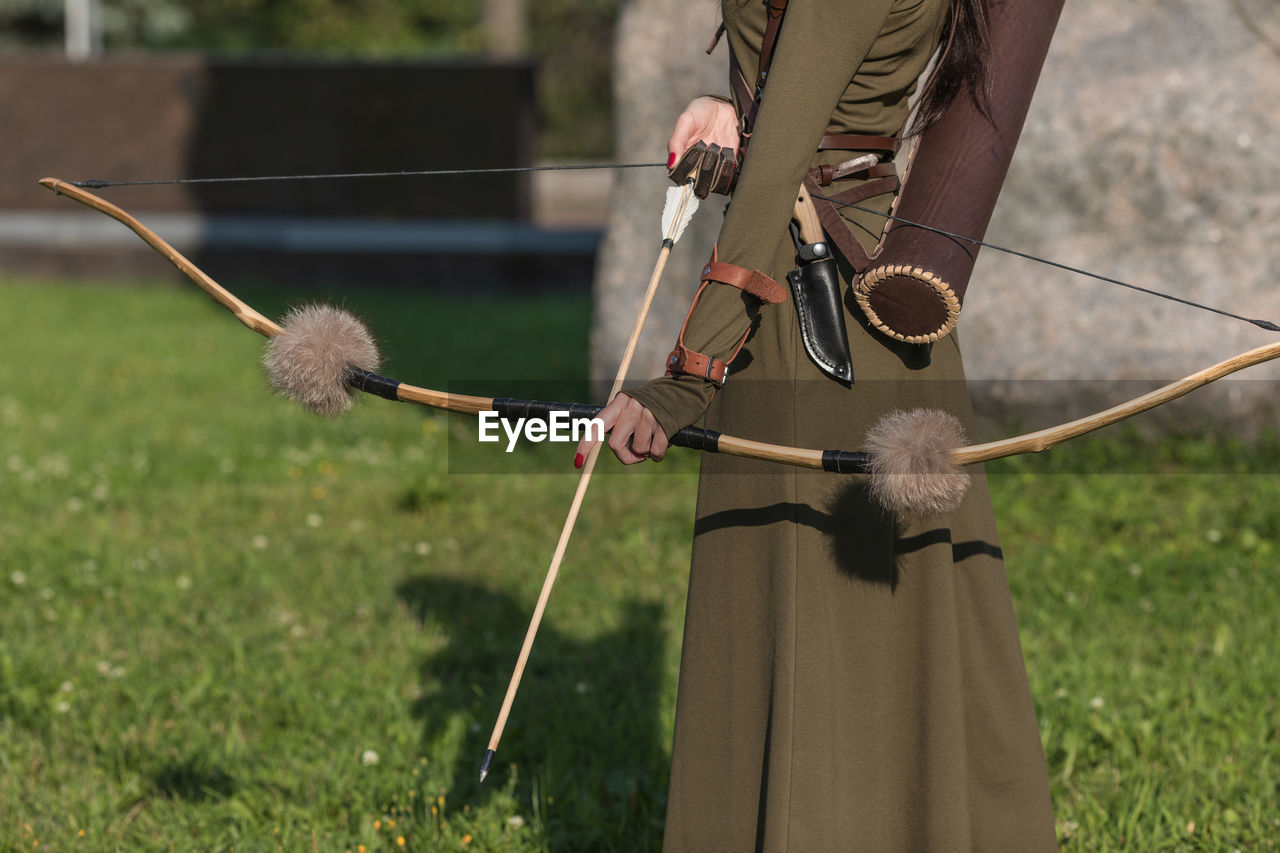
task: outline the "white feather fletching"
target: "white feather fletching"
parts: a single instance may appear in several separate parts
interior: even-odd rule
[[[671,240],[673,244],[681,238],[699,205],[699,199],[694,195],[692,181],[680,186],[670,187],[667,191],[661,222],[662,238]]]

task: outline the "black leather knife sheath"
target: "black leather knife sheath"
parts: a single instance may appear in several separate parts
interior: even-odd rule
[[[795,309],[805,350],[815,365],[829,376],[848,385],[854,379],[836,262],[824,244],[800,245],[802,259],[798,268],[788,273],[787,278],[792,290]],[[815,248],[823,256],[806,262],[804,256],[813,254]]]

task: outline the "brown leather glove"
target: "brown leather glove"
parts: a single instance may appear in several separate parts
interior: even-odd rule
[[[669,171],[669,176],[675,184],[681,185],[693,178],[695,195],[703,200],[711,193],[728,194],[735,184],[738,170],[738,160],[735,150],[700,141],[686,150]]]

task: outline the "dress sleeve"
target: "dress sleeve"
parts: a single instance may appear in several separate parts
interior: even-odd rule
[[[786,234],[797,191],[838,104],[880,32],[894,0],[793,0],[785,12],[746,160],[717,242],[718,261],[768,273],[780,236]],[[683,342],[689,349],[723,360],[730,358],[760,306],[760,300],[729,285],[712,282],[706,286],[688,317]],[[668,436],[701,418],[716,389],[713,383],[693,375],[661,377],[628,394],[650,409]]]

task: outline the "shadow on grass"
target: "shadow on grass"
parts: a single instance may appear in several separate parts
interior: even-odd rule
[[[421,619],[438,627],[449,639],[445,646],[422,663],[422,682],[427,690],[414,709],[424,728],[424,743],[438,745],[461,727],[466,734],[449,773],[451,801],[482,803],[514,775],[517,797],[539,813],[550,850],[654,850],[660,846],[668,769],[665,734],[660,706],[663,651],[662,613],[658,603],[629,602],[617,628],[586,641],[561,634],[549,621],[542,624],[488,782],[479,785],[478,768],[531,614],[529,606],[508,596],[467,582],[423,576],[402,583],[397,592]]]
[[[220,768],[207,766],[204,761],[191,758],[168,763],[155,772],[152,778],[152,788],[158,795],[171,799],[179,799],[191,802],[216,801],[225,800],[237,790],[236,780]]]

